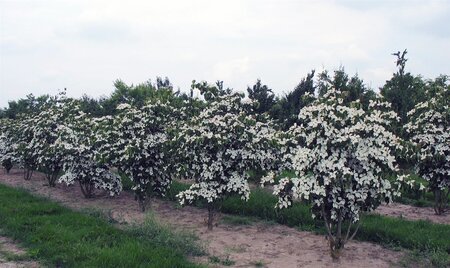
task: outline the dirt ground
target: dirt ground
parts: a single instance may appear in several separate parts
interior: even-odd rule
[[[40,267],[39,263],[32,261],[28,261],[26,257],[21,260],[22,256],[23,256],[27,253],[22,249],[12,240],[6,237],[0,236],[0,267],[5,268],[35,268]]]
[[[348,243],[339,262],[333,261],[328,252],[327,242],[324,237],[308,232],[301,231],[282,225],[259,222],[249,225],[230,225],[221,223],[216,226],[212,232],[207,231],[205,224],[206,211],[193,207],[178,208],[175,203],[156,199],[152,201],[151,209],[159,220],[179,229],[195,233],[205,245],[210,256],[216,256],[223,260],[228,259],[234,262],[233,267],[378,267],[395,267],[397,263],[405,253],[387,249],[375,244],[366,242],[352,241]],[[119,222],[142,222],[145,216],[139,209],[131,193],[123,192],[120,196],[111,198],[105,195],[101,195],[91,199],[85,199],[77,186],[69,187],[59,184],[54,188],[43,186],[46,182],[43,175],[38,173],[29,181],[24,181],[21,170],[12,170],[10,175],[0,174],[0,182],[11,186],[24,188],[34,193],[57,201],[69,207],[76,209],[94,208],[109,212],[110,216]]]

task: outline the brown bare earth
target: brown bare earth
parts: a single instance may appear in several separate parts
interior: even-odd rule
[[[221,223],[216,226],[212,232],[208,232],[204,224],[206,213],[203,209],[192,207],[180,208],[173,202],[156,199],[152,201],[151,209],[160,221],[169,224],[175,228],[195,233],[205,245],[210,256],[218,256],[221,260],[228,259],[234,262],[234,267],[378,267],[395,267],[397,262],[403,257],[404,253],[387,249],[375,244],[364,242],[352,241],[348,243],[340,261],[336,262],[331,259],[328,251],[327,242],[324,237],[308,232],[301,231],[281,225],[259,222],[249,225],[230,225]],[[109,212],[110,216],[119,222],[142,222],[145,216],[139,209],[131,193],[124,192],[118,197],[113,198],[103,195],[90,199],[83,198],[79,188],[75,186],[69,187],[59,184],[54,188],[44,186],[45,182],[44,175],[36,173],[30,181],[23,181],[21,170],[14,170],[8,175],[4,174],[0,175],[0,183],[16,187],[21,187],[31,192],[57,201],[69,207],[76,209],[94,208]],[[202,258],[202,262],[207,262],[206,258]]]
[[[36,268],[41,266],[37,262],[25,260],[28,258],[22,256],[26,256],[26,252],[22,249],[12,240],[6,237],[0,236],[0,267],[5,268],[20,268],[24,267],[31,268]]]

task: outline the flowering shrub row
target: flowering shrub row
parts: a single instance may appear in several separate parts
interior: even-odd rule
[[[281,209],[292,205],[295,200],[307,200],[311,205],[313,216],[323,220],[327,229],[332,257],[338,257],[342,248],[356,234],[361,213],[374,210],[383,202],[389,202],[398,194],[401,186],[417,187],[403,174],[393,181],[386,179],[388,174],[397,174],[396,155],[405,149],[403,143],[391,130],[398,117],[380,97],[370,102],[367,108],[357,101],[347,102],[344,93],[331,89],[322,97],[307,95],[310,104],[299,111],[298,123],[286,131],[281,131],[265,115],[255,115],[251,108],[258,106],[245,100],[242,95],[208,85],[199,83],[206,100],[198,107],[192,107],[193,100],[177,101],[175,95],[151,99],[143,107],[126,103],[118,104],[116,116],[94,117],[83,112],[76,100],[66,98],[64,94],[49,99],[38,111],[15,120],[2,120],[0,132],[0,161],[7,171],[14,161],[25,169],[25,178],[29,179],[34,169],[46,172],[50,187],[57,181],[69,184],[78,182],[84,195],[91,198],[96,188],[106,191],[111,195],[118,195],[122,188],[117,171],[126,174],[133,183],[133,190],[142,210],[148,206],[149,196],[164,195],[175,177],[191,179],[195,181],[190,188],[177,194],[182,206],[199,200],[206,203],[208,210],[208,228],[212,230],[214,213],[224,198],[230,195],[237,195],[246,201],[249,197],[248,170],[260,170],[267,175],[261,179],[261,184],[274,183],[274,193],[278,198],[277,208]],[[421,104],[410,112],[411,122],[405,126],[411,136],[420,174],[429,181],[429,187],[442,197],[449,192],[449,119],[448,90],[442,89],[440,97]],[[295,171],[296,176],[275,181],[275,176],[286,169]],[[442,212],[441,207],[437,206],[436,213]]]

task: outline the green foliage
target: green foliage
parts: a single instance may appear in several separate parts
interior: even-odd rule
[[[327,71],[323,71],[320,75],[319,73],[318,90],[319,96],[325,95],[329,90],[333,89],[338,90],[343,93],[344,97],[344,103],[350,103],[355,101],[359,101],[362,105],[364,109],[368,109],[369,101],[375,99],[375,93],[370,89],[366,88],[363,80],[359,78],[356,73],[353,77],[349,77],[345,72],[344,68],[342,67],[337,70],[335,70],[332,78]]]
[[[275,105],[273,105],[269,113],[273,119],[277,121],[281,128],[287,129],[291,126],[297,121],[297,117],[300,110],[302,108],[310,103],[310,101],[308,98],[304,98],[305,94],[314,94],[315,91],[314,78],[315,71],[313,69],[306,77],[302,79],[300,83],[294,88],[294,90],[277,99]]]
[[[272,107],[275,103],[275,96],[273,93],[272,89],[271,89],[266,85],[262,84],[260,79],[258,79],[256,83],[252,87],[248,87],[247,89],[248,95],[249,98],[254,101],[254,104],[253,111],[258,114],[262,114],[268,112]]]
[[[22,115],[26,115],[35,114],[39,112],[42,107],[47,103],[49,99],[49,95],[44,95],[36,97],[32,94],[26,95],[26,98],[22,98],[16,101],[8,101],[8,108],[3,109],[0,114],[0,118],[4,118],[15,119]]]
[[[181,252],[172,248],[167,240],[163,243],[161,238],[157,241],[152,241],[145,237],[141,237],[135,233],[117,229],[103,220],[72,211],[57,204],[44,199],[35,197],[22,190],[17,190],[0,185],[0,226],[2,234],[19,241],[27,248],[31,256],[49,266],[68,267],[197,267],[188,262]]]
[[[393,74],[392,78],[386,82],[386,84],[380,89],[380,93],[386,98],[386,100],[392,104],[392,109],[399,115],[401,126],[407,122],[407,112],[411,110],[415,105],[424,100],[424,88],[425,84],[420,76],[415,76],[408,72],[405,74],[405,65],[407,61],[406,56],[408,50],[404,50],[402,54],[399,52],[392,54],[397,57],[397,65],[399,68],[397,72]],[[400,126],[397,130],[397,134],[401,133]]]

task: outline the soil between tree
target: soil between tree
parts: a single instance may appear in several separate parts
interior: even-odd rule
[[[209,255],[218,257],[222,260],[228,259],[234,262],[234,267],[343,267],[395,267],[397,262],[403,257],[405,253],[387,249],[375,244],[366,242],[352,241],[347,244],[342,256],[338,262],[333,261],[329,253],[326,238],[322,236],[277,224],[269,224],[262,222],[256,222],[250,225],[230,225],[219,222],[212,232],[207,231],[205,221],[208,211],[194,207],[188,207],[180,208],[173,202],[156,199],[152,199],[151,210],[159,220],[175,228],[195,233],[205,245]],[[104,194],[90,199],[84,199],[78,186],[67,186],[60,184],[52,188],[45,185],[46,181],[43,174],[35,173],[30,181],[25,181],[22,176],[22,171],[15,169],[9,174],[0,174],[0,183],[16,187],[24,188],[33,193],[56,201],[74,209],[97,209],[108,212],[111,217],[120,223],[138,223],[144,220],[145,214],[140,211],[132,193],[122,192],[118,197],[110,197]],[[209,262],[205,256],[196,260],[203,263]]]

